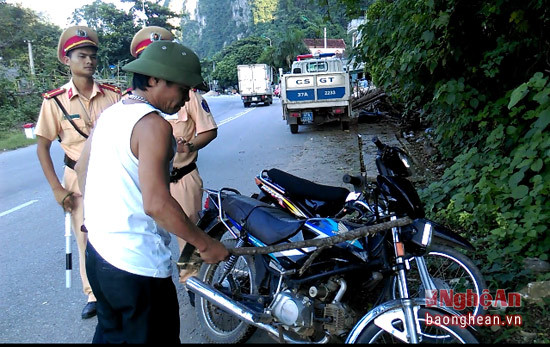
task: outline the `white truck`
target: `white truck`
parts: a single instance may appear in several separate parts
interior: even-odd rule
[[[271,105],[273,101],[272,74],[272,70],[270,66],[266,64],[249,64],[247,65],[238,65],[237,67],[239,92],[245,108],[250,106],[253,103],[262,103],[265,105]]]
[[[342,61],[338,58],[307,55],[299,55],[292,65],[291,73],[283,75],[281,79],[281,99],[283,111],[283,119],[289,124],[291,133],[297,133],[299,125],[306,124],[321,124],[334,121],[340,121],[343,130],[348,130],[351,117],[351,109],[350,94],[351,88],[349,75],[344,69]]]

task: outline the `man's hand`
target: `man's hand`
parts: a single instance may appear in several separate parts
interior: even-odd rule
[[[199,253],[204,262],[210,264],[214,264],[224,260],[229,257],[229,253],[225,246],[220,242],[208,236],[209,240],[206,249]]]
[[[177,141],[177,152],[180,153],[189,153],[189,148],[186,141],[183,137],[178,137],[176,141]]]
[[[58,203],[62,207],[65,212],[72,212],[72,211],[76,206],[75,197],[79,197],[82,195],[77,193],[71,192],[63,188],[59,189],[57,189],[53,191],[54,195],[55,198]]]

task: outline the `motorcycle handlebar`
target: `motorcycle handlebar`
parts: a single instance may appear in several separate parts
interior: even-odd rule
[[[378,136],[377,138],[376,136],[372,138],[372,142],[376,145],[379,150],[383,150],[385,146],[378,138]]]
[[[346,183],[351,184],[355,186],[360,186],[362,182],[361,178],[356,176],[352,176],[348,174],[345,174],[343,177],[343,182]]]

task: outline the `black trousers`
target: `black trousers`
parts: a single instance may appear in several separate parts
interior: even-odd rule
[[[167,278],[156,278],[137,275],[121,270],[111,265],[101,257],[88,241],[86,252],[86,268],[89,281],[97,300],[97,311],[98,323],[92,343],[146,343],[163,342],[172,344],[181,342],[179,338],[180,328],[179,307],[176,289],[171,277]]]

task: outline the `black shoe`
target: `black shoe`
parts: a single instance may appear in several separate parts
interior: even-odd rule
[[[88,302],[83,309],[81,315],[82,319],[87,319],[96,316],[96,302]]]

